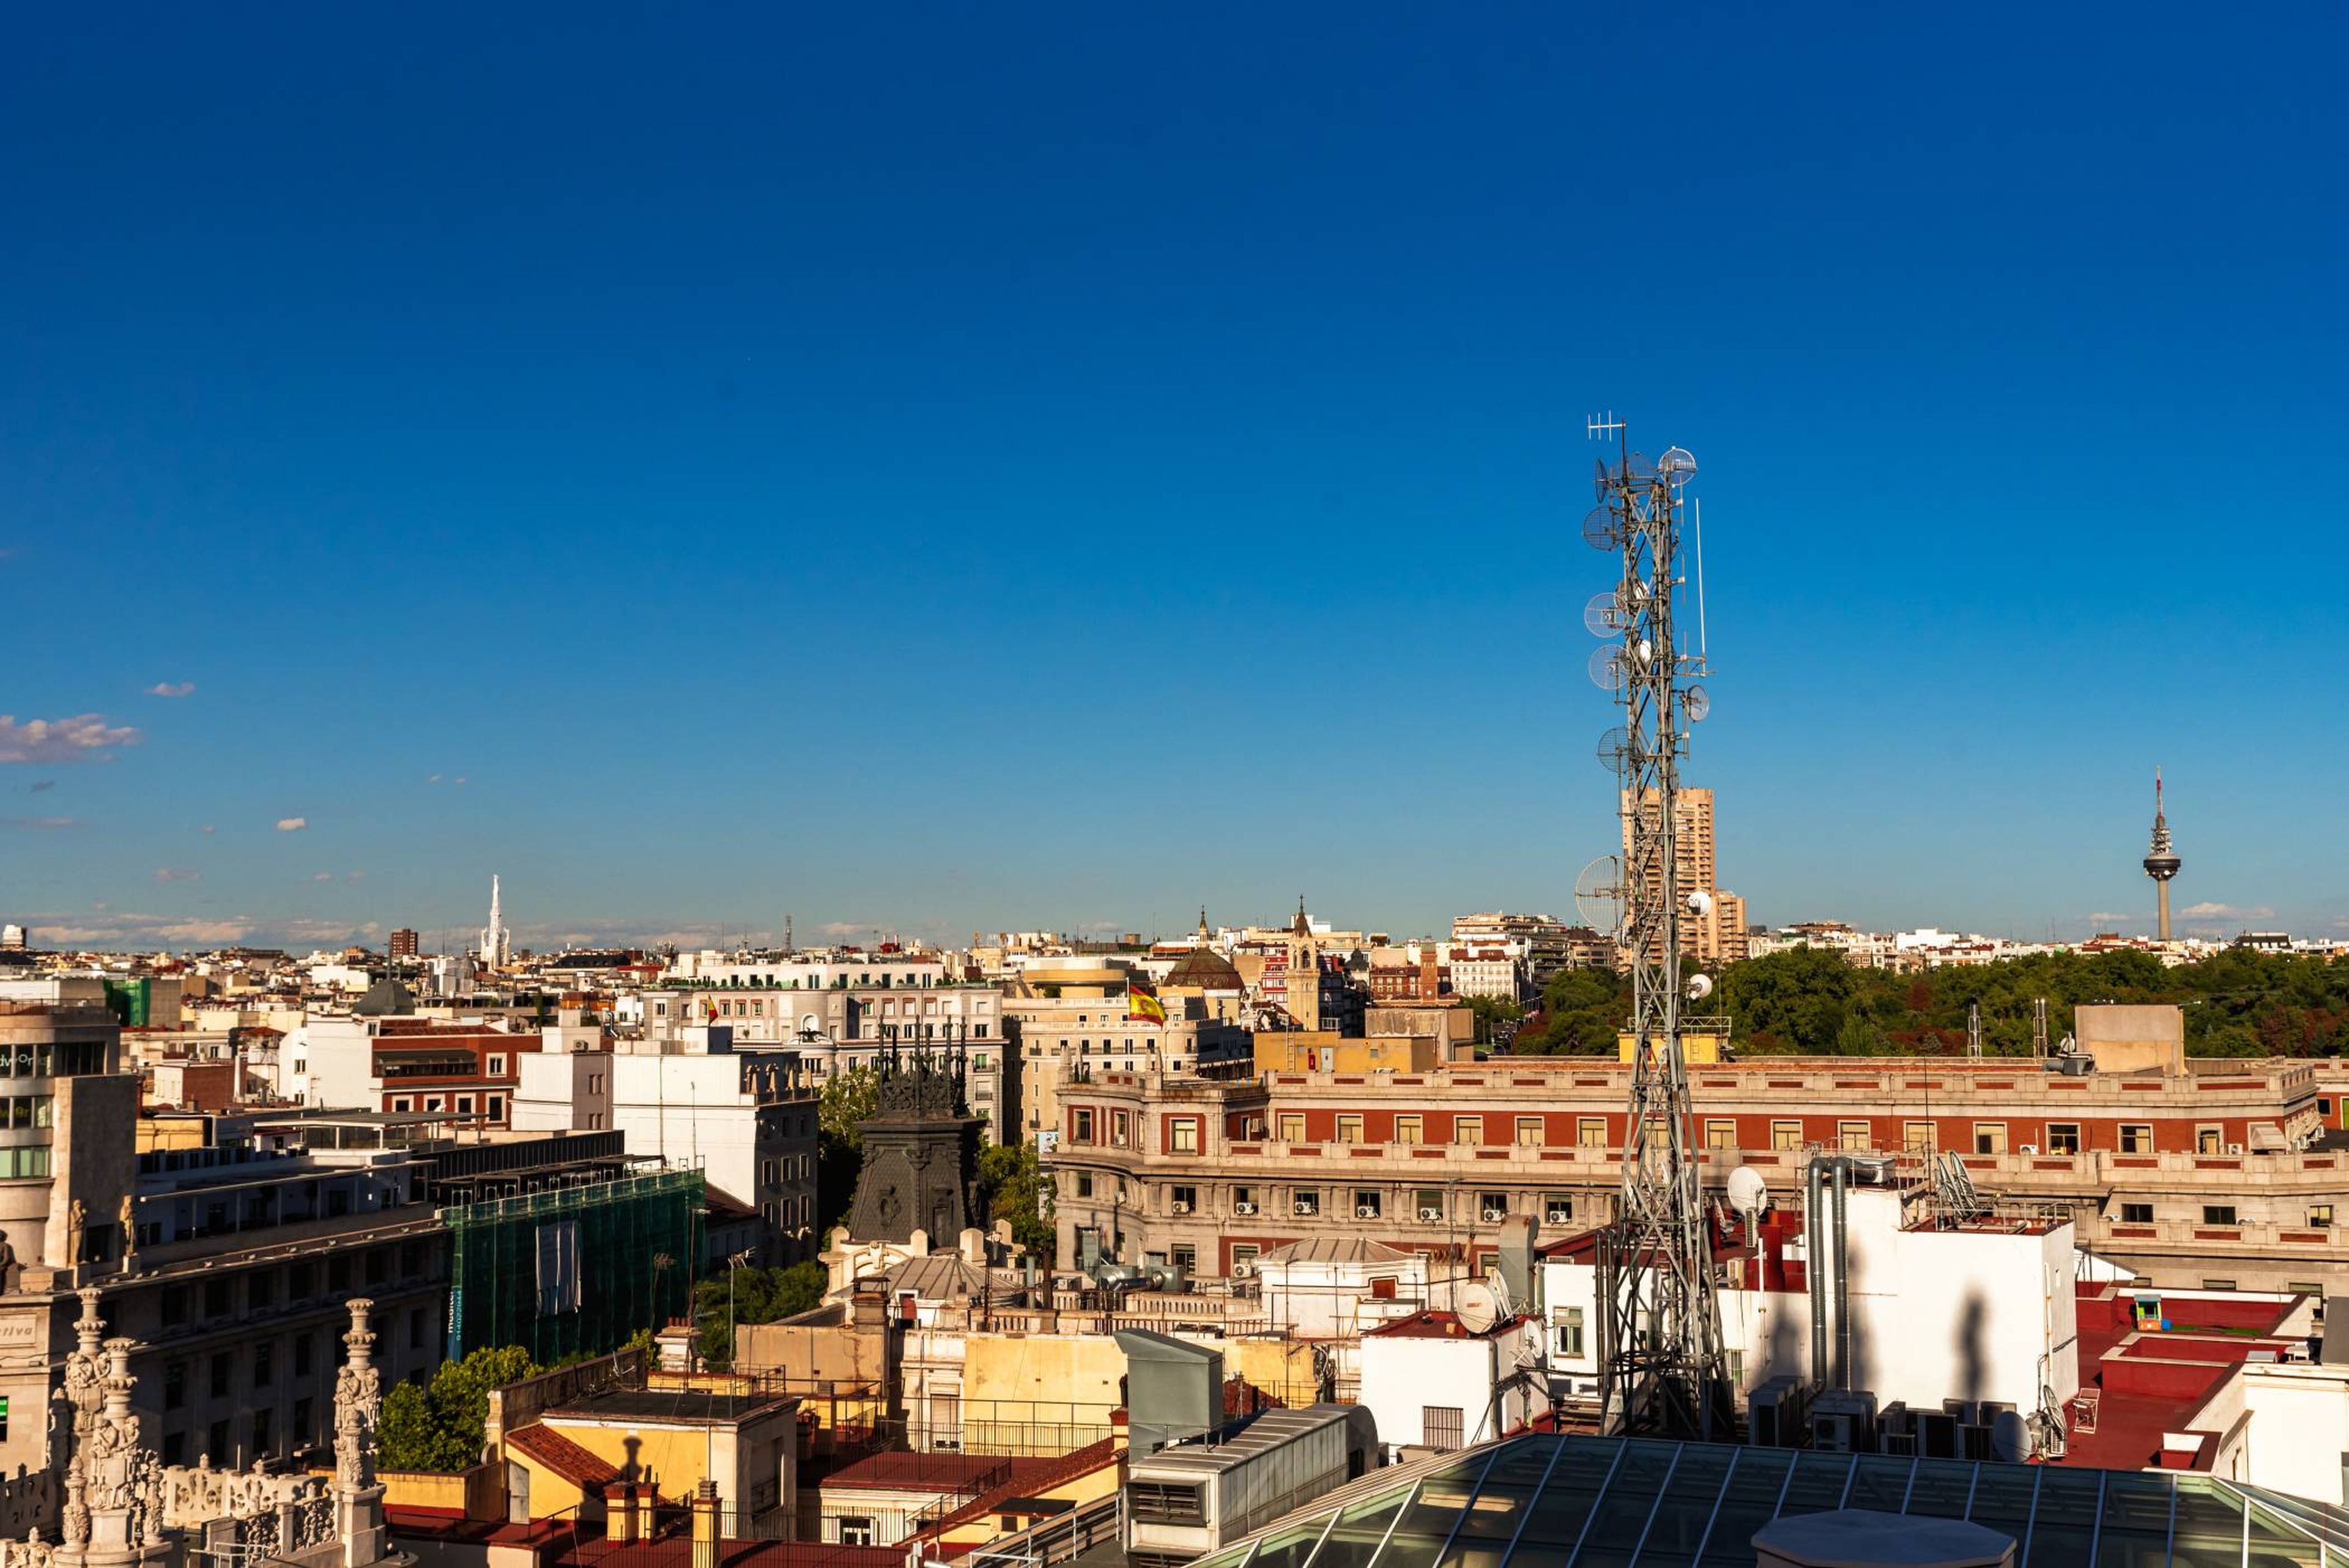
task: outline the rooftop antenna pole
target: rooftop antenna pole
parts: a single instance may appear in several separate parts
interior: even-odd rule
[[[1682,1028],[1682,918],[1704,909],[1679,882],[1679,765],[1687,752],[1687,727],[1710,709],[1702,688],[1689,683],[1707,672],[1703,655],[1681,653],[1673,617],[1682,575],[1681,527],[1695,459],[1677,447],[1653,463],[1629,449],[1626,426],[1610,414],[1588,421],[1590,438],[1616,437],[1619,460],[1596,465],[1597,506],[1584,521],[1585,541],[1619,557],[1618,585],[1586,607],[1586,627],[1606,640],[1591,660],[1590,674],[1623,710],[1623,723],[1600,747],[1618,772],[1625,853],[1611,895],[1619,898],[1617,942],[1632,975],[1632,1068],[1616,1216],[1599,1239],[1603,1320],[1602,1430],[1712,1440],[1734,1434],[1733,1396],[1726,1377],[1709,1218],[1702,1202]]]
[[[1982,1054],[1980,1001],[1976,1000],[1969,1003],[1968,1026],[1968,1053],[1970,1057],[1980,1058]]]

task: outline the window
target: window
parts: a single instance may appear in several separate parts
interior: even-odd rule
[[[312,1374],[314,1367],[313,1339],[308,1334],[295,1336],[294,1342],[294,1373],[298,1377],[306,1377]],[[300,1429],[304,1424],[297,1418],[296,1425]]]
[[[1189,1244],[1178,1244],[1170,1249],[1171,1263],[1188,1275],[1195,1275],[1197,1268],[1196,1248]]]
[[[1259,1254],[1259,1247],[1251,1243],[1236,1243],[1231,1247],[1232,1267],[1236,1272],[1251,1267]]]
[[[2333,1224],[2334,1207],[2331,1202],[2313,1204],[2309,1207],[2307,1223],[2310,1228],[2329,1228]]]
[[[1463,1408],[1459,1407],[1423,1407],[1423,1439],[1424,1445],[1438,1451],[1453,1451],[1462,1447],[1463,1427]]]
[[[1837,1123],[1838,1146],[1845,1150],[1866,1150],[1872,1146],[1870,1124],[1864,1120],[1842,1120]]]
[[[181,1408],[186,1401],[187,1365],[183,1362],[171,1362],[165,1367],[163,1400],[166,1410]]]
[[[1559,1315],[1557,1328],[1557,1351],[1561,1357],[1578,1359],[1584,1355],[1584,1309],[1578,1307],[1565,1308]]]
[[[1184,1117],[1170,1119],[1170,1148],[1173,1152],[1193,1154],[1199,1152],[1200,1136],[1200,1125],[1197,1118]]]
[[[1093,1177],[1088,1173],[1077,1173],[1075,1180],[1075,1188],[1076,1195],[1081,1198],[1091,1198],[1093,1194]]]
[[[1577,1142],[1579,1147],[1588,1149],[1603,1149],[1608,1146],[1606,1119],[1602,1117],[1583,1117],[1577,1120]]]
[[[1424,1222],[1440,1222],[1444,1219],[1445,1209],[1444,1193],[1439,1190],[1418,1190],[1415,1195],[1416,1218]]]
[[[1934,1151],[1936,1144],[1935,1125],[1932,1121],[1907,1121],[1903,1127],[1903,1147],[1908,1153],[1930,1155]]]
[[[1800,1120],[1774,1120],[1771,1125],[1771,1146],[1774,1150],[1798,1150],[1803,1145],[1802,1126]]]
[[[2118,1222],[2135,1225],[2148,1225],[2154,1223],[2154,1205],[2150,1202],[2124,1202],[2120,1207]]]
[[[1119,1147],[1126,1147],[1130,1140],[1130,1114],[1123,1109],[1112,1112],[1112,1145]]]
[[[274,1343],[264,1339],[256,1344],[254,1350],[253,1384],[255,1387],[265,1387],[271,1385],[274,1376]]]
[[[1358,1219],[1380,1219],[1382,1215],[1382,1193],[1377,1190],[1357,1190],[1353,1194],[1353,1212]]]
[[[1196,1212],[1196,1187],[1189,1185],[1177,1185],[1171,1189],[1170,1197],[1173,1212],[1180,1215]]]
[[[2077,1155],[2081,1149],[2081,1130],[2078,1124],[2049,1123],[2047,1130],[2047,1147],[2049,1154]]]
[[[854,1546],[871,1546],[874,1544],[874,1533],[873,1521],[869,1516],[842,1516],[839,1521],[839,1544]]]
[[[1305,1119],[1302,1113],[1283,1112],[1278,1116],[1278,1141],[1300,1144],[1305,1141]]]
[[[1341,1113],[1336,1117],[1335,1139],[1339,1144],[1361,1144],[1363,1140],[1363,1117],[1359,1113]]]
[[[2119,1150],[2124,1153],[2137,1154],[2148,1154],[2155,1151],[2153,1127],[2149,1124],[2123,1124],[2119,1130]]]
[[[1707,1119],[1704,1128],[1704,1143],[1706,1148],[1715,1150],[1731,1150],[1736,1147],[1736,1125],[1733,1119]]]
[[[254,1410],[252,1417],[252,1446],[256,1454],[266,1453],[270,1446],[272,1412],[267,1408],[258,1408]]]
[[[2223,1152],[2223,1128],[2212,1126],[2198,1127],[2196,1137],[2196,1151],[2200,1154],[2217,1155]]]
[[[160,1305],[160,1318],[165,1326],[174,1326],[187,1322],[188,1295],[184,1286],[168,1286],[161,1292]]]
[[[2206,1291],[2218,1292],[2231,1292],[2237,1289],[2236,1282],[2231,1279],[2212,1279],[2207,1278],[2201,1281],[2201,1288]]]
[[[1515,1119],[1515,1141],[1517,1147],[1541,1147],[1545,1141],[1544,1118],[1537,1116],[1519,1116]]]
[[[1137,1480],[1130,1481],[1126,1492],[1129,1515],[1135,1522],[1201,1524],[1204,1521],[1200,1485]]]
[[[1071,1111],[1071,1140],[1076,1142],[1089,1144],[1094,1141],[1094,1111],[1089,1108],[1077,1108]]]
[[[1320,1213],[1319,1190],[1300,1189],[1292,1193],[1292,1213],[1298,1217],[1316,1217]]]
[[[1484,1141],[1484,1122],[1481,1115],[1456,1115],[1454,1120],[1454,1142],[1455,1146],[1481,1146]]]
[[[1974,1153],[1982,1155],[2002,1155],[2007,1152],[2007,1128],[2004,1122],[1979,1122],[1974,1124]]]
[[[1489,1224],[1502,1222],[1508,1215],[1508,1200],[1506,1193],[1495,1192],[1485,1192],[1480,1195],[1479,1211],[1482,1222]]]
[[[1569,1195],[1553,1193],[1547,1196],[1544,1204],[1544,1219],[1546,1223],[1553,1225],[1568,1224],[1573,1222],[1574,1213],[1573,1200]]]
[[[2224,1227],[2234,1226],[2239,1223],[2237,1207],[2232,1204],[2204,1204],[2202,1211],[2202,1222],[2205,1226]]]
[[[1257,1204],[1253,1186],[1239,1186],[1233,1189],[1234,1210],[1236,1213],[1242,1215],[1254,1215],[1257,1211]]]
[[[505,1057],[501,1054],[491,1054],[488,1057],[487,1075],[493,1077],[502,1076],[505,1071]]]
[[[209,1432],[209,1453],[214,1457],[213,1463],[218,1464],[224,1462],[216,1457],[230,1453],[230,1423],[225,1418],[212,1422]]]
[[[1423,1118],[1418,1114],[1396,1115],[1393,1123],[1393,1143],[1404,1145],[1417,1145],[1423,1142]]]

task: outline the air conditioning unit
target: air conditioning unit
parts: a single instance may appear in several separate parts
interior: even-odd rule
[[[1170,1204],[1172,1213],[1178,1215],[1185,1215],[1190,1213],[1192,1210],[1192,1205],[1186,1202],[1175,1201]]]
[[[1481,1212],[1482,1222],[1491,1224],[1501,1223],[1506,1217],[1506,1211],[1487,1209]]]
[[[1917,1451],[1917,1438],[1911,1433],[1887,1433],[1880,1438],[1881,1451],[1888,1456],[1915,1457]]]
[[[1257,1211],[1257,1205],[1251,1202],[1242,1201],[1235,1203],[1234,1208],[1236,1213],[1241,1215],[1254,1215]]]
[[[1826,1390],[1816,1395],[1810,1410],[1811,1447],[1823,1451],[1863,1454],[1876,1450],[1877,1398],[1870,1391]]]
[[[2230,1144],[2226,1146],[2226,1153],[2230,1156],[2240,1156],[2245,1152],[2244,1146],[2240,1144]]]
[[[1356,1213],[1358,1218],[1366,1219],[1375,1219],[1380,1217],[1378,1209],[1371,1205],[1357,1205]]]
[[[2020,1146],[2020,1152],[2024,1155],[2037,1155],[2040,1148],[2034,1143],[2025,1143]]]
[[[1444,1217],[1442,1210],[1433,1208],[1423,1208],[1418,1211],[1418,1217],[1422,1222],[1440,1222]]]
[[[1257,1265],[1249,1261],[1234,1264],[1231,1275],[1236,1278],[1251,1278],[1257,1272]]]

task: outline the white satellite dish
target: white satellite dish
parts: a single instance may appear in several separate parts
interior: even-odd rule
[[[1462,1284],[1456,1294],[1456,1314],[1463,1328],[1471,1334],[1481,1335],[1490,1330],[1499,1319],[1500,1311],[1496,1295],[1488,1284],[1471,1283]]]
[[[1710,995],[1714,988],[1714,983],[1710,975],[1700,972],[1691,976],[1685,987],[1688,999],[1692,1003],[1702,1001]]]
[[[1766,1183],[1759,1172],[1747,1166],[1740,1166],[1729,1175],[1726,1184],[1727,1194],[1732,1209],[1741,1214],[1757,1213],[1766,1209],[1768,1201]]]
[[[1701,917],[1710,914],[1713,907],[1713,894],[1700,888],[1691,892],[1686,897],[1687,907],[1692,914]]]

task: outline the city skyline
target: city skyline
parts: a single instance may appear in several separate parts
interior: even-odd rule
[[[1439,22],[1251,17],[1246,57],[1212,18],[1190,35],[1082,13],[1054,23],[736,17],[699,29],[421,11],[399,51],[330,15],[246,26],[155,16],[110,36],[81,18],[32,16],[0,96],[23,242],[0,259],[13,353],[0,360],[0,574],[16,611],[0,744],[0,917],[132,947],[479,930],[490,861],[513,887],[517,941],[840,926],[949,938],[983,925],[1181,931],[1198,903],[1270,919],[1302,889],[1349,924],[1428,933],[1466,909],[1570,910],[1576,872],[1619,840],[1578,614],[1609,570],[1581,542],[1594,410],[1629,418],[1635,447],[1687,446],[1702,467],[1713,702],[1686,775],[1721,796],[1720,874],[1764,923],[1822,918],[2027,935],[2152,929],[2142,780],[2160,763],[2189,862],[2174,889],[2180,932],[2349,930],[2339,773],[2349,737],[2319,717],[2343,544],[2323,500],[2343,216],[2307,195],[2293,149],[2341,139],[2321,36],[2287,54],[2160,9],[2125,30],[2044,18],[2033,49],[1952,17],[1710,18],[1704,29],[1526,9],[1470,45]],[[1668,47],[1682,89],[1667,117],[1609,60]],[[2295,568],[2240,542],[2245,509],[2267,519]],[[1622,236],[1658,211],[1678,241],[1635,248]],[[2185,76],[2192,104],[2149,115],[2156,86]]]

